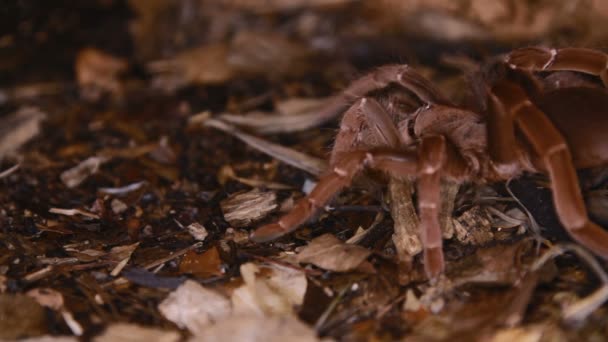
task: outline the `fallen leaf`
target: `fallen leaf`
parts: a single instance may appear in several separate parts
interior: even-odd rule
[[[176,342],[180,340],[180,335],[178,332],[169,330],[162,330],[158,328],[144,327],[135,324],[121,323],[113,324],[107,327],[103,333],[92,340],[95,342],[112,342],[116,341],[135,342],[146,342],[150,341],[161,342]]]
[[[213,290],[208,289],[189,279],[181,285],[164,300],[159,304],[158,308],[163,316],[174,323],[181,328],[187,328],[192,334],[197,335],[204,334],[210,324],[223,319],[232,313],[230,300],[221,294]]]
[[[237,315],[209,327],[189,340],[190,342],[207,341],[255,342],[259,341],[272,342],[304,342],[331,341],[331,339],[319,339],[311,328],[294,317],[289,315],[279,315],[267,317],[251,315]]]
[[[235,313],[244,313],[264,315],[280,314],[285,315],[293,314],[295,305],[301,305],[306,291],[307,281],[305,274],[299,271],[283,267],[273,266],[268,266],[260,267],[253,263],[242,264],[240,270],[245,284],[238,288],[234,291],[231,299]]]
[[[298,263],[310,263],[327,270],[339,272],[345,272],[353,270],[363,263],[371,253],[371,251],[362,247],[344,243],[330,234],[324,234],[311,241],[307,246],[303,248],[297,256]]]

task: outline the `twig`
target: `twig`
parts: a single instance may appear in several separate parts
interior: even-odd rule
[[[1,172],[0,173],[0,179],[6,178],[15,172],[20,168],[20,164],[19,163]]]
[[[329,317],[334,310],[341,301],[347,292],[352,286],[353,282],[351,281],[344,287],[341,290],[336,297],[332,301],[314,324],[314,328],[317,333],[319,333],[321,329],[326,322]]]
[[[535,234],[536,238],[542,240],[541,235],[541,231],[542,227],[536,221],[533,216],[527,208],[513,193],[510,188],[509,185],[512,179],[509,179],[505,184],[506,189],[509,194],[525,213],[529,219],[530,221],[530,227],[531,231]]]

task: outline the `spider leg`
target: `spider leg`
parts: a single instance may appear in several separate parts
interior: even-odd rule
[[[488,108],[487,129],[487,137],[488,151],[492,161],[499,172],[509,174],[517,167],[518,160],[516,145],[514,115],[513,111],[519,108],[514,104],[517,100],[512,99],[511,93],[505,92],[496,95],[496,88],[493,88],[488,95]]]
[[[515,50],[508,54],[505,61],[510,67],[536,71],[575,71],[594,75],[600,77],[605,87],[608,87],[608,55],[602,52],[596,50],[580,48],[573,48],[551,49],[536,47],[530,47]]]
[[[420,230],[421,238],[424,250],[424,265],[426,274],[429,278],[434,279],[442,273],[444,269],[444,261],[442,245],[442,232],[440,226],[439,217],[441,201],[440,195],[441,189],[441,171],[442,167],[446,161],[446,144],[444,136],[431,136],[423,139],[420,146],[419,175],[417,184],[418,192],[418,204],[420,219]]]
[[[577,176],[567,144],[561,134],[543,112],[530,102],[524,90],[515,84],[504,80],[493,87],[492,91],[500,98],[505,98],[504,105],[513,115],[515,122],[532,146],[534,150],[541,158],[551,180],[554,203],[559,219],[574,240],[579,242],[603,258],[608,258],[608,232],[589,220],[579,185]]]

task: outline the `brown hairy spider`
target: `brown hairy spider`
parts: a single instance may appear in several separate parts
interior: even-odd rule
[[[608,164],[608,80],[608,55],[598,51],[578,48],[551,49],[539,48],[522,48],[514,51],[491,63],[478,74],[473,85],[479,104],[475,110],[454,106],[427,80],[406,65],[384,66],[352,83],[326,111],[334,111],[351,106],[344,114],[331,156],[329,169],[309,195],[298,202],[292,210],[274,223],[263,226],[251,233],[251,240],[258,242],[269,241],[292,231],[309,219],[337,193],[349,185],[355,176],[365,170],[381,171],[393,177],[417,178],[419,230],[423,246],[425,270],[429,278],[436,279],[444,270],[441,229],[438,217],[440,205],[440,182],[442,178],[454,182],[492,182],[510,179],[526,172],[541,172],[547,174],[551,182],[554,203],[559,218],[571,237],[601,257],[608,258],[608,232],[589,220],[579,186],[576,169],[590,168]],[[394,101],[377,101],[376,96],[380,91],[397,88],[416,100],[397,107]],[[603,84],[585,79],[580,73],[599,77]]]

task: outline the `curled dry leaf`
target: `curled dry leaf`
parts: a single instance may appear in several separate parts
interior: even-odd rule
[[[289,315],[276,315],[268,317],[249,315],[237,315],[226,320],[220,322],[206,329],[200,334],[191,338],[189,342],[218,341],[247,342],[263,341],[268,342],[305,342],[332,341],[329,339],[321,339],[317,338],[315,331],[294,317]]]
[[[162,330],[157,328],[138,326],[140,325],[125,323],[116,323],[118,324],[113,324],[107,327],[102,334],[94,338],[93,341],[98,342],[108,342],[119,341],[134,342],[145,341],[168,342],[175,342],[179,341],[181,337],[178,332],[169,330]]]
[[[39,134],[41,121],[46,118],[46,114],[42,112],[37,108],[33,107],[23,107],[15,112],[0,119],[0,162],[6,156],[15,152],[23,145]]]
[[[242,227],[247,226],[254,222],[264,218],[271,212],[275,210],[278,206],[276,198],[276,193],[270,191],[264,192],[253,188],[250,192],[234,194],[220,203],[225,220],[235,227]]]
[[[311,241],[307,246],[303,248],[297,256],[298,263],[310,263],[327,270],[339,272],[346,272],[355,269],[364,262],[371,253],[371,251],[359,246],[344,243],[330,234],[325,234]]]
[[[191,280],[187,280],[159,304],[158,308],[163,316],[174,323],[181,328],[187,328],[192,334],[197,335],[204,334],[210,324],[224,319],[231,314],[231,307],[230,300],[216,291],[208,289]]]
[[[289,315],[293,314],[294,306],[302,304],[307,286],[307,280],[305,274],[299,271],[283,267],[273,266],[260,267],[253,263],[242,264],[240,270],[245,284],[234,291],[231,299],[235,313],[244,314],[250,314],[252,313],[264,316],[277,314],[278,315]]]

